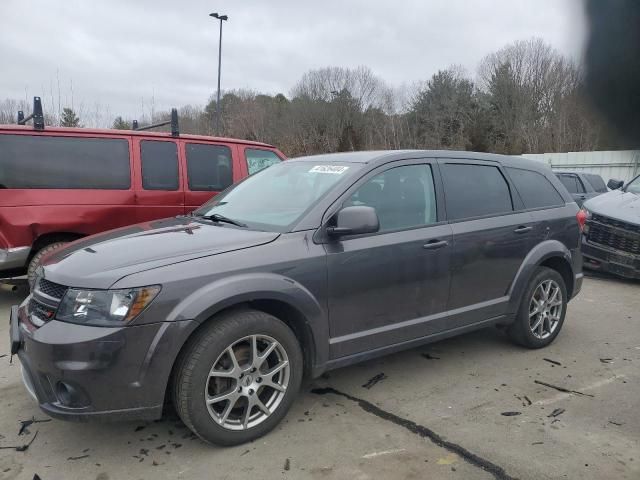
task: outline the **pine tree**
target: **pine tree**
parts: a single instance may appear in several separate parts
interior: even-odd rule
[[[80,127],[80,120],[73,110],[67,107],[63,108],[63,112],[60,124],[63,127]]]
[[[131,126],[129,122],[125,121],[121,116],[117,116],[114,120],[112,127],[113,129],[122,130],[130,130]]]

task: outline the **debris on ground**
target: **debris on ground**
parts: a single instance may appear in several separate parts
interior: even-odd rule
[[[285,461],[284,468],[285,471],[289,471],[290,469],[290,460],[288,457]]]
[[[44,423],[49,422],[53,419],[46,419],[38,420],[34,418],[36,417],[32,417],[30,420],[20,421],[21,425],[18,435],[28,434],[30,433],[27,428],[31,425],[35,423]]]
[[[517,411],[505,411],[507,412],[502,412],[501,415],[506,416],[514,416],[521,415],[521,412]]]
[[[7,354],[2,354],[1,356],[0,354],[0,358],[3,358],[7,356]]]
[[[26,444],[19,446],[0,446],[0,449],[13,449],[18,452],[24,452],[29,449],[29,448],[33,443],[37,437],[38,433],[38,431],[36,431],[36,432],[31,440],[28,444]]]
[[[608,423],[618,426],[620,426],[624,425],[624,422],[618,422],[610,420],[609,419]]]
[[[545,443],[541,441],[540,441],[538,442],[534,442],[530,445],[541,445]]]
[[[87,458],[91,455],[85,454],[87,455],[76,456],[68,457],[67,460],[70,461],[80,460],[81,459]]]
[[[420,355],[426,359],[431,360],[438,360],[441,358],[432,355],[428,353],[423,353]]]
[[[529,397],[525,395],[524,398],[528,405],[531,405],[532,403],[532,401],[528,398]]]
[[[142,426],[137,426],[134,431],[134,432],[138,432],[146,428],[146,426],[144,426],[140,425]]]
[[[565,412],[565,409],[563,408],[555,408],[552,413],[547,416],[547,418],[556,417],[560,415]]]
[[[603,363],[607,364],[612,362],[613,360],[613,358],[599,358],[600,362]]]
[[[555,365],[559,366],[563,365],[558,361],[547,358],[543,358],[543,360]]]
[[[573,390],[570,390],[566,388],[550,384],[536,379],[534,383],[542,385],[559,391],[565,393],[571,393],[579,395],[584,396],[594,397],[594,395],[581,392]]]
[[[363,388],[370,389],[376,384],[386,378],[387,378],[385,374],[383,373],[379,373],[370,379],[364,384],[362,386]]]

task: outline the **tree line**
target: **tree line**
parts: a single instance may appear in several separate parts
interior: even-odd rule
[[[602,119],[592,109],[585,94],[583,71],[577,63],[564,56],[540,39],[536,38],[513,43],[482,58],[474,77],[457,65],[438,71],[429,79],[406,88],[393,88],[364,65],[356,68],[328,67],[306,72],[286,96],[282,94],[270,95],[248,90],[233,90],[225,92],[221,99],[221,135],[276,144],[288,156],[356,150],[416,148],[485,151],[512,154],[595,150],[616,148],[616,140]],[[213,98],[204,107],[186,106],[179,109],[180,132],[212,135],[217,102]],[[80,126],[82,121],[73,110],[65,108],[57,118],[47,118],[50,124]],[[16,102],[0,102],[0,123],[14,123],[15,109],[10,112],[11,120],[7,121],[8,103],[14,108]],[[110,126],[117,129],[131,129],[131,120],[118,115]],[[161,112],[140,120],[140,125],[169,119],[169,112]]]

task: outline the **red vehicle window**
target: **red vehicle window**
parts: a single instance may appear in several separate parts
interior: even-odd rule
[[[188,178],[188,183],[190,191],[221,191],[225,189],[233,183],[232,156],[231,149],[223,145],[214,145],[186,143],[186,158]]]
[[[260,149],[254,149],[246,148],[245,153],[249,176],[269,166],[280,162],[282,159],[276,155],[273,151]]]
[[[156,190],[175,191],[179,189],[178,168],[178,159],[177,144],[173,142],[155,141],[141,141],[142,182],[144,190]]]

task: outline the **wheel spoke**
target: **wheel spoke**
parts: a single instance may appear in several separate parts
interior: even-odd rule
[[[242,425],[243,429],[246,429],[248,425],[250,415],[253,408],[254,404],[251,400],[249,400],[243,414]]]
[[[531,330],[535,332],[538,328],[541,323],[542,323],[543,319],[543,318],[541,315],[536,321],[534,325],[531,326]]]
[[[263,387],[269,387],[280,392],[283,392],[287,389],[278,383],[276,382],[275,382],[271,379],[263,382]]]
[[[531,312],[530,312],[529,316],[530,318],[534,316],[534,315],[538,315],[541,311],[539,306],[535,306],[537,307]]]
[[[273,376],[279,372],[283,369],[288,365],[288,360],[287,362],[286,360],[281,362],[263,374],[263,376],[268,377],[271,381],[273,380]]]
[[[222,414],[218,417],[219,419],[220,424],[224,424],[227,420],[228,417],[230,413],[234,407],[237,401],[238,397],[235,398],[229,401]]]
[[[268,409],[256,394],[256,395],[253,396],[254,402],[253,400],[254,405],[258,407],[263,413],[267,415],[267,416],[271,414],[270,410]]]
[[[225,393],[210,397],[206,401],[209,405],[223,401],[227,400],[234,403],[236,402],[238,397],[238,393],[235,387],[233,389]]]

